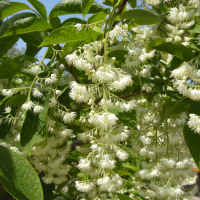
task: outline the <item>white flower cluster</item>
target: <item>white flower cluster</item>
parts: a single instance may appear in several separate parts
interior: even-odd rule
[[[146,109],[145,110],[138,107],[137,112],[138,117],[137,128],[138,130],[134,137],[136,142],[132,147],[134,151],[138,152],[139,155],[146,158],[146,160],[143,164],[143,169],[137,172],[137,176],[141,178],[141,185],[137,182],[137,186],[139,189],[139,194],[144,197],[156,199],[154,198],[164,199],[168,198],[175,199],[189,198],[194,195],[196,191],[196,187],[191,191],[185,194],[181,188],[182,181],[189,182],[192,177],[194,182],[196,175],[192,170],[195,165],[193,159],[189,156],[185,156],[190,154],[187,148],[185,148],[185,144],[183,134],[183,127],[186,122],[187,116],[184,112],[178,117],[172,117],[167,119],[167,126],[165,122],[160,123],[161,118],[159,113],[162,108],[157,106],[163,101],[162,97],[157,96],[155,99],[157,101],[148,105],[145,105]],[[148,184],[143,185],[142,180],[149,180]],[[139,141],[135,138],[140,138]]]
[[[199,134],[200,134],[200,120],[199,116],[198,116],[194,114],[190,114],[189,116],[188,125],[192,130],[195,130],[193,131]]]

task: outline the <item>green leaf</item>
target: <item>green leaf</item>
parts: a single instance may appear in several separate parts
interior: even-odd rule
[[[82,29],[82,30],[78,32],[76,28],[77,27],[71,26],[65,26],[67,27],[62,27],[58,29],[55,30],[48,35],[45,39],[40,46],[40,47],[49,45],[63,43],[75,41],[84,41],[82,40],[89,42],[95,41],[98,35],[98,33],[97,32],[92,30],[91,28],[87,31],[84,30],[86,29]]]
[[[170,63],[168,64],[165,70],[165,76],[169,78],[171,73],[171,71],[172,71],[180,66],[184,61],[184,60],[179,58],[175,56],[174,56]]]
[[[47,20],[47,14],[45,6],[39,1],[37,0],[28,0],[38,12],[44,20]]]
[[[60,27],[64,26],[73,25],[77,23],[84,24],[86,24],[86,21],[78,18],[72,17],[74,18],[69,18],[62,22],[60,26]]]
[[[33,111],[27,111],[25,116],[24,119],[22,127],[20,131],[20,142],[22,147],[29,155],[31,154],[32,146],[36,143],[45,139],[46,135],[46,120],[48,112],[49,104],[49,94],[45,94],[42,99],[37,102],[33,102],[37,104],[38,104],[44,108],[44,110],[39,114],[34,114]]]
[[[51,25],[49,23],[42,19],[38,17],[32,16],[31,16],[24,19],[20,19],[16,21],[9,26],[5,33],[2,37],[13,35],[28,33],[37,31],[41,31],[45,30],[52,29]]]
[[[146,51],[149,52],[152,48],[161,44],[166,40],[163,38],[154,38],[156,39],[152,39],[149,43],[146,48]]]
[[[186,47],[184,45],[171,42],[165,42],[167,43],[163,43],[155,47],[154,48],[161,51],[166,52],[175,56],[181,59],[183,59],[187,61],[190,61],[195,56],[193,52],[191,51]]]
[[[0,2],[0,19],[2,19],[15,13],[25,9],[29,9],[31,8],[27,5],[23,3],[15,2]]]
[[[125,169],[126,168],[130,170],[134,173],[136,173],[138,170],[138,168],[131,165],[127,163],[122,163],[122,165]]]
[[[200,169],[200,157],[199,148],[200,140],[200,136],[199,134],[194,132],[194,130],[191,130],[187,124],[184,126],[183,133],[184,131],[184,136],[186,143],[193,158],[199,169]],[[199,116],[200,114],[200,102],[193,102],[188,112],[188,113],[195,114]]]
[[[0,65],[0,79],[5,79],[5,78],[9,79],[13,77],[15,74],[19,72],[24,65],[24,61],[25,61],[23,56],[16,56],[14,57],[10,57],[3,61]]]
[[[64,0],[60,2],[51,10],[51,11],[49,15],[49,20],[51,20],[55,17],[62,16],[60,15],[77,14],[82,14],[82,0]],[[103,6],[95,2],[94,2],[91,7],[89,11],[88,10],[88,14],[91,14],[101,12],[104,8]]]
[[[115,170],[115,174],[116,173],[120,176],[124,176],[128,175],[129,176],[134,175],[132,174],[131,173],[124,170]]]
[[[35,31],[37,32],[33,32],[24,34],[20,34],[21,39],[26,43],[27,43],[26,47],[27,46],[25,54],[30,56],[34,56],[33,57],[39,52],[41,48],[38,48],[39,46],[46,37],[47,37],[48,33],[44,31]]]
[[[130,200],[133,199],[128,196],[128,195],[117,193],[118,198],[121,200]]]
[[[84,40],[78,40],[80,41],[75,41],[67,42],[64,46],[62,50],[64,51],[61,53],[62,57],[66,56],[66,55],[71,53],[75,51],[76,49],[86,43],[85,42]]]
[[[105,20],[107,15],[106,11],[104,12],[105,11],[94,14],[89,18],[88,17],[87,23],[90,24],[102,21],[103,23]]]
[[[137,119],[136,111],[134,110],[133,110],[129,112],[120,112],[119,110],[115,109],[114,109],[110,111],[112,112],[110,113],[114,113],[118,118],[124,125],[130,127],[128,128],[134,129]]]
[[[35,57],[37,54],[41,49],[42,48],[39,48],[30,44],[27,44],[26,51],[25,50],[25,55],[27,55]]]
[[[18,94],[14,96],[9,99],[5,104],[6,106],[17,107],[21,107],[21,105],[25,103],[27,99],[27,95],[24,95]]]
[[[160,18],[156,15],[153,13],[149,11],[138,9],[132,9],[134,10],[129,10],[124,12],[117,17],[116,20],[119,20],[130,19],[134,20],[135,23],[139,25],[146,25],[158,23],[160,20],[161,22],[161,18]]]
[[[9,28],[10,27],[12,27],[13,23],[14,23],[19,20],[24,20],[25,22],[26,18],[31,17],[35,17],[37,16],[33,13],[29,12],[22,12],[24,13],[20,13],[16,14],[5,21],[3,23],[1,27],[0,28],[0,37],[2,37],[6,32]]]
[[[54,196],[53,190],[55,189],[55,185],[51,183],[52,184],[46,184],[42,182],[41,181],[42,185],[44,198],[44,200],[52,200],[53,198],[53,194]]]
[[[163,77],[159,70],[157,69],[159,68],[154,67],[153,66],[152,71],[153,74],[159,76],[162,80],[163,78]]]
[[[191,33],[198,33],[199,35],[200,31],[200,24],[196,23],[196,24],[192,29],[188,30],[187,31]]]
[[[53,18],[50,22],[53,30],[59,28],[61,24],[61,20],[57,17]]]
[[[19,37],[18,35],[12,35],[14,36],[3,37],[5,38],[0,38],[0,58],[5,54],[6,54],[11,47],[18,41]]]
[[[0,182],[4,187],[11,195],[17,199],[24,200],[43,200],[43,193],[42,188],[39,177],[38,176],[36,172],[29,162],[21,156],[11,150],[10,150],[3,146],[0,146]]]
[[[82,0],[82,6],[81,11],[82,9],[83,19],[85,16],[89,11],[94,1],[95,0]]]
[[[108,53],[108,57],[111,57],[109,58],[115,57],[116,59],[117,60],[124,63],[125,61],[125,55],[127,55],[128,51],[126,50],[115,50],[113,51],[112,51]]]
[[[135,8],[137,5],[137,0],[128,0],[128,2],[132,8]]]

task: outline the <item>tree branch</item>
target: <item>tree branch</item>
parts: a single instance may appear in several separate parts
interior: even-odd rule
[[[129,0],[123,0],[123,1],[115,17],[115,18],[122,13],[123,10],[125,6],[128,1]],[[117,20],[116,22],[114,22],[112,27],[114,28],[115,26],[118,22]]]

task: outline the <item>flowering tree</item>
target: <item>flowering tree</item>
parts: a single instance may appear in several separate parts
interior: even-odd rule
[[[117,199],[121,200],[138,199],[190,199],[197,191],[196,185],[186,191],[180,186],[184,183],[195,183],[196,175],[192,168],[200,168],[199,146],[200,142],[200,92],[199,88],[200,76],[199,66],[200,52],[200,27],[199,23],[200,9],[200,4],[198,0],[147,0],[140,1],[132,0],[105,0],[103,4],[99,4],[93,0],[64,0],[58,3],[51,11],[48,17],[44,5],[37,0],[27,0],[33,5],[34,9],[25,4],[17,2],[0,2],[0,140],[0,182],[3,189],[19,200],[82,199]],[[6,57],[6,54],[20,38],[26,43],[26,50],[24,55]],[[72,17],[60,22],[59,15],[82,14],[84,19]],[[48,47],[41,61],[37,60],[34,56],[44,47]],[[92,14],[88,19],[84,20],[86,14]],[[26,9],[30,11],[16,13]],[[43,61],[48,58],[48,63]]]

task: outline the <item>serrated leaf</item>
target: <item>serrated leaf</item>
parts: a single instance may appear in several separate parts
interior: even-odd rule
[[[9,51],[12,46],[18,41],[19,37],[18,35],[12,35],[14,36],[3,37],[5,38],[0,38],[0,58]]]
[[[37,0],[28,0],[30,4],[31,3],[32,4],[35,9],[36,9],[43,19],[47,20],[47,14],[45,6],[39,1]]]
[[[51,20],[55,17],[62,16],[60,15],[77,14],[82,14],[82,0],[64,0],[60,2],[51,10],[51,11],[49,15],[49,20]],[[94,2],[91,7],[89,11],[88,10],[88,14],[92,14],[94,13],[101,12],[104,8],[103,6],[95,2]]]
[[[6,37],[7,36],[21,34],[33,32],[40,31],[49,30],[47,29],[52,29],[52,27],[49,23],[42,19],[38,17],[32,16],[28,17],[24,18],[26,19],[20,19],[14,22],[8,27],[6,31],[2,37]]]
[[[163,43],[155,47],[154,48],[161,51],[166,52],[175,56],[181,59],[183,59],[187,61],[189,61],[193,58],[195,57],[194,53],[188,49],[188,48],[181,44],[170,42],[165,42],[167,43]]]
[[[81,11],[82,9],[83,18],[83,20],[85,16],[89,11],[94,1],[95,0],[82,0],[82,4]]]
[[[63,43],[75,41],[83,41],[83,40],[87,42],[95,41],[98,35],[98,33],[90,28],[89,30],[85,31],[85,29],[82,29],[82,30],[78,32],[76,28],[77,27],[71,26],[65,26],[67,27],[62,27],[58,29],[55,30],[48,35],[45,39],[40,46],[40,47],[54,44],[58,44]]]
[[[17,2],[0,2],[0,19],[2,19],[15,13],[21,11],[25,9],[29,9],[31,8],[27,5],[23,3]]]
[[[24,95],[18,94],[10,98],[9,99],[5,104],[6,106],[17,107],[21,107],[22,104],[26,102],[27,98],[27,95]]]
[[[137,5],[137,0],[128,0],[128,2],[132,8],[135,8]]]
[[[187,124],[187,122],[183,129],[185,141],[193,158],[199,169],[200,169],[200,156],[199,152],[200,136],[199,134],[194,132],[194,130],[191,130]],[[195,114],[199,116],[200,114],[200,102],[193,102],[188,112],[190,114]]]
[[[116,20],[119,20],[130,19],[134,20],[135,23],[139,25],[146,25],[158,23],[160,20],[161,22],[161,18],[156,15],[153,13],[152,12],[140,9],[132,9],[134,10],[129,10],[124,12],[117,17]]]
[[[17,199],[24,200],[43,200],[43,193],[41,184],[38,176],[35,170],[28,161],[21,156],[3,146],[0,146],[0,182],[9,193]]]
[[[43,107],[44,109],[42,112],[38,114],[34,114],[32,110],[31,111],[27,111],[25,116],[24,119],[21,130],[20,131],[20,143],[22,147],[29,155],[31,154],[32,146],[36,143],[45,139],[46,135],[46,120],[48,112],[49,106],[49,94],[44,94],[43,98],[37,102],[34,103],[36,103]]]

